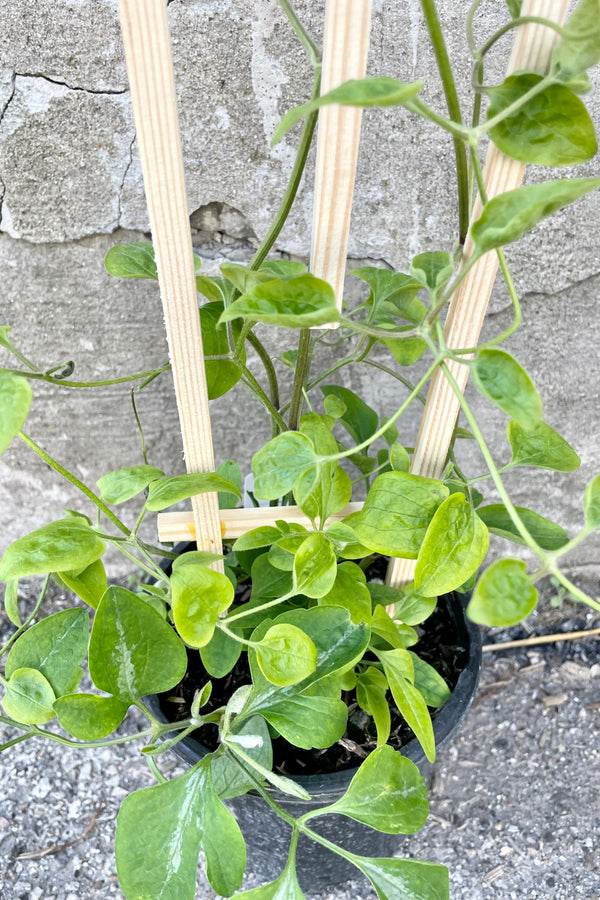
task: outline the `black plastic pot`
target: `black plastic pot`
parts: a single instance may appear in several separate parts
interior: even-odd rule
[[[289,826],[272,811],[256,791],[226,802],[236,816],[246,840],[248,851],[247,871],[255,873],[264,883],[273,880],[281,874],[287,858],[290,835]],[[467,662],[450,697],[432,720],[437,752],[449,743],[464,719],[475,695],[481,667],[481,640],[479,627],[465,617],[467,595],[449,594],[441,597],[439,602],[447,605],[456,627],[456,644],[467,651]],[[333,843],[359,854],[369,856],[391,856],[400,848],[403,836],[383,834],[343,816],[329,815],[311,822],[311,827]],[[298,846],[297,871],[301,887],[313,890],[342,882],[356,876],[358,871],[352,864],[313,841],[301,835]],[[272,795],[290,815],[297,817],[310,810],[333,803],[343,795],[357,769],[349,769],[321,775],[294,776],[294,780],[308,791],[312,799],[306,802],[272,789]],[[210,751],[190,736],[175,744],[173,750],[183,762],[193,765]],[[426,779],[431,776],[432,766],[427,760],[418,741],[414,739],[402,747],[402,753],[417,765]],[[162,722],[169,721],[162,710],[158,696],[144,698],[149,709]],[[186,545],[174,549],[183,551]]]

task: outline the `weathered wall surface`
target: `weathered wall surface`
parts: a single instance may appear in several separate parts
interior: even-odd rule
[[[15,342],[44,370],[72,358],[78,380],[103,379],[150,369],[167,361],[160,300],[155,285],[112,280],[103,269],[103,257],[114,243],[145,239],[149,228],[136,145],[115,0],[0,0],[0,197],[0,324],[12,325]],[[194,245],[209,273],[224,259],[246,259],[271,220],[292,164],[297,131],[272,150],[268,141],[284,110],[308,97],[311,71],[275,0],[171,0],[169,7]],[[546,402],[546,419],[575,444],[582,458],[582,471],[570,477],[521,470],[510,477],[518,501],[573,527],[581,521],[580,498],[587,479],[600,470],[598,397],[600,389],[597,301],[600,278],[600,191],[542,224],[509,253],[526,321],[510,348],[532,373]],[[349,252],[352,261],[406,268],[413,254],[429,249],[451,249],[456,228],[451,142],[425,122],[412,120],[402,109],[366,113]],[[39,383],[28,428],[31,435],[64,464],[91,483],[107,470],[140,462],[140,449],[126,386],[76,392]],[[16,442],[0,461],[0,549],[23,532],[59,516],[62,506],[82,506],[75,492],[65,488],[56,475]],[[425,98],[441,110],[443,99],[417,0],[402,3],[375,3],[370,72],[426,81]],[[167,374],[138,396],[151,462],[173,473],[183,469],[171,383]],[[212,405],[216,460],[235,455],[247,468],[251,454],[267,435],[266,423],[254,422],[252,402],[238,389]],[[311,163],[291,218],[277,244],[278,251],[306,259],[310,245]],[[380,373],[364,368],[348,373],[348,383],[384,415],[396,406],[397,388]],[[470,77],[460,4],[445,0],[440,5],[459,79],[467,87]],[[497,286],[487,328],[494,334],[511,321],[506,290]],[[300,0],[296,9],[317,35],[321,32],[323,0]],[[503,459],[502,416],[486,411],[486,431]],[[504,5],[490,3],[478,26],[486,34],[504,16]],[[598,550],[587,543],[576,552],[575,563],[594,566]],[[489,79],[501,76],[508,45],[502,47]],[[582,175],[600,173],[596,159],[578,171]],[[600,124],[598,97],[588,100],[596,123]],[[270,333],[270,346],[279,354],[281,335]],[[548,174],[532,169],[527,178],[541,180]],[[415,438],[408,428],[402,435],[408,446]]]

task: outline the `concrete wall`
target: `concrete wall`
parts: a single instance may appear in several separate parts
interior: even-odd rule
[[[115,281],[104,272],[103,257],[114,243],[148,238],[148,226],[115,0],[0,0],[0,193],[0,324],[13,325],[14,340],[44,369],[72,358],[79,380],[108,378],[160,366],[167,354],[158,289],[150,283]],[[194,245],[210,274],[223,259],[246,260],[271,220],[292,164],[297,131],[271,151],[269,139],[284,110],[308,97],[311,69],[275,0],[170,0],[169,9]],[[542,224],[508,253],[524,309],[525,325],[510,347],[532,373],[546,402],[546,420],[573,442],[583,459],[582,471],[571,477],[521,470],[510,478],[517,499],[573,528],[581,522],[580,499],[585,482],[600,470],[598,398],[600,382],[597,300],[600,277],[600,192],[596,192]],[[349,251],[350,263],[389,264],[405,270],[412,255],[426,249],[452,249],[456,216],[450,140],[399,109],[366,113]],[[80,476],[92,482],[107,470],[142,461],[126,387],[79,392],[39,385],[27,430],[37,441]],[[55,474],[16,442],[0,461],[0,548],[29,529],[59,516],[62,505],[84,507]],[[417,0],[389,4],[375,0],[369,71],[411,80],[423,76],[425,99],[442,110],[444,101]],[[165,375],[138,397],[151,462],[172,473],[184,470],[170,377]],[[235,455],[245,465],[268,431],[244,393],[238,389],[212,405],[216,460]],[[293,213],[276,246],[279,251],[306,260],[309,247],[312,180],[312,161]],[[397,406],[397,387],[372,369],[359,369],[348,374],[348,382],[384,415]],[[439,4],[459,78],[466,89],[470,76],[462,21],[464,5],[445,0]],[[506,289],[496,287],[488,327],[493,334],[511,321]],[[498,440],[498,459],[506,458],[503,418],[481,404],[491,441]],[[324,0],[298,0],[298,13],[320,35]],[[505,18],[504,4],[488,2],[477,26],[486,35]],[[502,42],[488,77],[500,80],[510,43]],[[598,548],[588,544],[577,550],[576,564],[594,565]],[[600,173],[596,159],[577,171],[581,176]],[[282,334],[271,331],[267,339],[278,353]],[[588,100],[596,123],[600,122],[597,95]],[[531,169],[528,179],[544,179],[549,174]],[[406,445],[415,441],[408,428],[401,433]]]

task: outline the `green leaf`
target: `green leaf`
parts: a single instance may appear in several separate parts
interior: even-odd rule
[[[24,667],[16,669],[13,673],[6,687],[6,692],[2,701],[2,705],[7,716],[22,724],[43,724],[51,720],[54,716],[53,704],[55,699],[55,694],[50,684],[41,672],[36,669]]]
[[[588,484],[585,489],[583,501],[586,527],[589,529],[595,529],[600,528],[600,475],[596,475]]]
[[[515,507],[525,526],[539,546],[546,550],[556,550],[568,543],[568,536],[564,529],[550,520],[528,509],[520,507]],[[478,509],[477,514],[487,526],[488,530],[504,538],[523,545],[526,543],[513,522],[504,504],[492,504]]]
[[[552,58],[551,72],[558,75],[562,80],[567,81],[600,62],[600,0],[580,0],[566,25],[566,35],[562,37],[553,51]]]
[[[210,301],[223,303],[224,299],[227,295],[225,286],[227,283],[224,278],[196,275],[195,279],[197,291]]]
[[[396,601],[395,608],[395,617],[408,625],[412,626],[420,624],[426,620],[432,613],[437,605],[437,597],[425,597],[413,587],[409,586],[400,591],[400,599]]]
[[[435,758],[435,741],[430,714],[423,696],[413,683],[414,675],[414,666],[409,651],[402,649],[397,649],[390,651],[378,651],[377,654],[384,667],[384,672],[389,684],[393,699],[399,711],[418,739],[429,761],[433,762]]]
[[[386,698],[388,687],[387,681],[383,673],[373,666],[369,666],[366,671],[359,674],[356,680],[356,698],[360,707],[373,717],[377,732],[377,747],[385,745],[389,737],[391,728],[391,716],[389,706]]]
[[[532,612],[537,603],[538,593],[526,573],[526,564],[519,559],[500,559],[485,570],[479,579],[467,608],[467,614],[474,621],[482,625],[505,627],[518,623]]]
[[[183,644],[170,625],[150,606],[130,591],[120,587],[109,587],[96,612],[89,645],[89,669],[93,682],[99,689],[124,701],[134,701],[146,694],[163,692],[175,686],[184,676],[187,666],[187,655]]]
[[[88,644],[89,626],[89,615],[85,609],[67,609],[43,619],[25,631],[17,640],[9,652],[6,662],[6,677],[10,678],[16,670],[23,668],[35,669],[42,673],[51,686],[56,698],[74,689],[80,680],[81,674],[79,667],[85,656]]]
[[[388,348],[398,363],[403,366],[411,366],[421,357],[427,348],[427,344],[418,337],[411,337],[402,339],[398,338],[392,339],[381,338],[381,342]],[[387,326],[379,323],[381,327],[389,327],[395,331],[411,331],[413,326],[409,326],[398,328],[395,326]]]
[[[271,627],[255,648],[259,665],[266,678],[275,685],[286,686],[294,684],[307,678],[315,669],[317,655],[315,646],[311,639],[300,629],[290,624],[276,624]]]
[[[220,756],[213,759],[211,764],[213,784],[215,790],[219,797],[224,800],[231,799],[246,793],[256,787],[255,783],[237,763],[228,756]],[[271,770],[273,763],[272,745],[268,726],[263,716],[255,716],[238,725],[239,719],[235,719],[231,730],[235,735],[249,739],[249,744],[245,749],[245,753],[264,769]]]
[[[461,586],[478,568],[485,556],[489,545],[489,536],[487,528],[463,494],[456,493],[447,498],[436,511],[427,530],[417,558],[414,581],[416,589],[425,596],[434,597],[454,590]]]
[[[579,457],[565,439],[544,422],[539,423],[534,429],[523,429],[516,421],[510,421],[507,428],[507,434],[512,450],[511,466],[531,466],[566,472],[575,471],[580,465],[581,461]]]
[[[367,77],[359,80],[349,80],[325,94],[287,112],[276,130],[271,142],[272,146],[276,145],[295,124],[310,113],[326,105],[333,104],[362,107],[406,105],[418,94],[422,86],[422,81],[409,84],[387,77]]]
[[[281,532],[273,526],[263,526],[249,531],[236,540],[233,546],[233,552],[250,550],[269,546],[281,538]]]
[[[27,418],[32,400],[32,390],[27,379],[10,373],[0,374],[0,454],[4,453],[23,426]]]
[[[410,267],[411,274],[416,279],[433,294],[443,288],[449,280],[454,269],[454,261],[451,253],[443,251],[421,253],[413,258]]]
[[[337,321],[339,316],[335,303],[335,296],[332,288],[328,283],[309,274],[305,274],[290,280],[271,280],[256,286],[244,294],[224,310],[219,321],[225,322],[241,317],[253,321],[294,328],[307,328]]]
[[[408,453],[404,447],[397,442],[390,447],[390,463],[393,470],[408,473],[410,465],[410,459]]]
[[[219,322],[224,309],[223,301],[210,302],[200,307],[199,312],[202,335],[203,352],[205,357],[229,354],[229,344],[226,325]],[[230,359],[205,359],[205,368],[209,401],[220,397],[232,388],[242,378],[242,370],[239,364]],[[241,331],[240,323],[235,323],[233,327],[234,339],[238,338]],[[245,362],[245,353],[240,361]]]
[[[413,662],[414,670],[415,687],[419,690],[428,706],[434,708],[440,708],[452,694],[445,681],[435,668],[422,659],[416,654],[410,651],[409,653]]]
[[[293,489],[295,484],[309,468],[314,467],[316,480],[317,459],[313,445],[309,438],[299,433],[290,431],[279,435],[263,446],[252,458],[252,467],[254,478],[254,494],[258,499],[273,500],[283,496]]]
[[[210,552],[194,550],[183,553],[176,557],[172,562],[172,571],[176,571],[178,568],[189,565],[197,566],[198,565],[209,566],[213,562],[224,559],[223,555]],[[147,588],[146,584],[144,587]]]
[[[259,285],[276,279],[277,275],[272,271],[268,269],[264,270],[255,270],[238,263],[227,262],[220,265],[221,271],[227,280],[232,283],[238,292],[243,294]],[[306,271],[304,265],[302,270]]]
[[[514,358],[504,351],[495,349],[485,349],[480,352],[472,369],[474,382],[482,394],[520,424],[524,428],[530,428],[542,420],[542,401],[530,377]]]
[[[251,698],[248,712],[260,712],[278,733],[291,743],[303,749],[321,749],[329,747],[342,737],[346,729],[348,709],[340,697],[341,690],[339,679],[331,677],[292,693],[295,687],[274,689],[277,693],[268,694],[263,690],[259,691]]]
[[[242,644],[227,635],[220,629],[216,628],[210,641],[204,646],[199,649],[202,662],[208,674],[215,678],[224,678],[233,668],[241,655]]]
[[[111,734],[122,721],[129,707],[129,703],[113,697],[106,697],[82,693],[64,695],[54,702],[54,710],[62,727],[72,736],[83,740],[94,741],[104,738]]]
[[[314,471],[308,470],[296,483],[294,489],[295,498],[304,513],[313,521],[317,519],[323,522],[344,508],[351,499],[352,485],[349,476],[334,461],[321,464],[316,482]],[[300,424],[300,432],[311,440],[317,456],[324,457],[335,455],[338,451],[338,445],[331,432],[336,422],[332,417],[311,413],[303,414]]]
[[[438,506],[448,495],[448,490],[440,481],[402,472],[390,472],[378,476],[371,487],[362,510],[352,524],[361,542],[372,550],[387,555],[415,559],[417,555],[431,519]]]
[[[369,754],[354,776],[344,796],[327,809],[327,813],[340,813],[379,831],[390,834],[414,834],[425,824],[428,814],[427,787],[416,765],[389,746],[381,746]]]
[[[273,273],[274,276],[280,279],[290,280],[299,276],[307,272],[307,266],[303,263],[298,261],[282,259],[267,259],[260,265],[260,271]]]
[[[82,570],[65,571],[58,573],[65,585],[94,609],[97,609],[101,599],[107,588],[107,576],[102,560],[99,559],[89,565]]]
[[[227,576],[204,566],[186,565],[178,568],[171,574],[172,598],[172,607],[174,622],[178,632],[188,645],[198,648],[206,646],[210,641],[220,614],[228,609],[234,599],[234,588]]]
[[[317,598],[325,596],[333,587],[336,577],[336,557],[331,541],[322,533],[311,534],[304,540],[296,554],[294,562],[294,587],[296,593],[301,593],[311,598]]]
[[[506,0],[507,5],[512,18],[518,18],[521,13],[522,0]]]
[[[368,626],[356,626],[351,622],[348,612],[338,607],[318,607],[287,612],[277,618],[275,623],[292,624],[302,629],[312,640],[317,650],[316,669],[306,681],[287,687],[276,687],[266,680],[257,665],[253,665],[253,653],[249,652],[254,686],[244,712],[245,716],[261,713],[278,732],[296,746],[306,749],[329,747],[343,735],[347,720],[347,705],[340,700],[341,688],[339,678],[333,677],[336,673],[353,667],[365,652],[369,638]],[[271,624],[266,622],[253,634],[253,640],[258,640]]]
[[[246,866],[246,846],[240,829],[233,815],[219,798],[214,790],[211,781],[206,781],[202,792],[204,825],[202,845],[205,854],[207,877],[211,886],[220,896],[228,897],[237,891],[241,884]]]
[[[377,605],[374,610],[372,622],[372,632],[382,638],[392,647],[398,649],[404,649],[417,643],[418,639],[417,633],[409,626],[405,624],[397,624],[391,619],[386,610],[382,605]]]
[[[366,585],[366,577],[361,567],[352,562],[344,562],[337,566],[334,584],[330,591],[318,599],[319,605],[338,606],[347,609],[354,624],[371,623],[371,599],[369,591]]]
[[[279,569],[272,565],[267,555],[263,554],[254,561],[251,568],[252,598],[273,599],[289,593],[292,589],[293,579],[290,571]]]
[[[217,473],[199,473],[195,474],[186,474],[164,478],[153,482],[150,486],[146,506],[149,511],[160,511],[176,503],[201,493],[216,491],[228,492],[238,497],[242,496],[237,487],[225,478]]]
[[[146,465],[128,467],[112,471],[101,477],[96,483],[100,489],[101,497],[108,504],[117,505],[131,499],[141,492],[152,482],[164,476],[164,472],[154,467]]]
[[[121,244],[111,248],[108,252],[105,259],[105,267],[109,274],[118,277],[158,279],[154,250],[152,243],[148,242],[138,242],[130,244]]]
[[[4,606],[7,617],[18,629],[22,625],[18,607],[18,579],[12,579],[6,583],[4,598]]]
[[[449,881],[447,868],[442,865],[410,859],[384,858],[376,858],[353,856],[353,862],[367,877],[375,887],[379,900],[449,900]]]
[[[199,850],[202,843],[205,849],[208,877],[212,887],[224,896],[229,896],[240,886],[245,866],[245,845],[235,820],[215,794],[211,781],[210,760],[205,759],[186,774],[160,784],[134,792],[125,799],[117,818],[115,850],[119,880],[125,897],[157,900],[167,897],[171,900],[191,900],[195,897]]]
[[[362,443],[370,438],[376,431],[378,427],[378,414],[352,391],[346,388],[335,385],[321,385],[320,389],[325,396],[330,395],[344,403],[346,410],[339,420],[356,444]]]
[[[563,84],[552,84],[529,100],[515,112],[490,129],[490,138],[501,151],[510,157],[519,161],[551,166],[564,166],[581,163],[593,157],[597,151],[597,143],[593,124],[583,102]],[[490,101],[487,114],[488,120],[501,113],[544,79],[540,75],[529,73],[520,73],[506,78],[503,84],[487,90]]]
[[[236,487],[241,496],[242,486],[242,477],[239,465],[235,460],[228,459],[219,464],[216,472],[225,478]],[[231,509],[237,506],[238,500],[228,492],[223,493],[219,492],[218,497],[219,509]]]
[[[7,548],[0,564],[0,581],[40,574],[76,569],[83,569],[101,557],[106,549],[104,541],[82,520],[70,517],[43,526],[19,539]]]
[[[475,244],[475,256],[479,256],[491,250],[517,240],[540,221],[560,209],[600,186],[600,178],[588,178],[586,179],[564,179],[527,186],[499,194],[486,203],[480,217],[471,227],[471,236]]]
[[[294,866],[288,864],[280,877],[275,881],[260,887],[254,888],[236,895],[237,898],[247,900],[305,900],[305,896],[302,892],[298,883]]]

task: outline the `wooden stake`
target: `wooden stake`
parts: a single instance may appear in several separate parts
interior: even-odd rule
[[[311,257],[311,273],[333,285],[338,309],[341,311],[353,193],[361,127],[362,109],[333,105],[322,107],[319,116]],[[321,94],[325,94],[345,81],[364,77],[369,46],[372,0],[327,0],[326,4]]]
[[[222,538],[228,540],[236,539],[251,529],[271,525],[278,519],[291,524],[300,524],[307,528],[312,528],[310,521],[297,506],[287,506],[285,507],[264,507],[241,509],[222,510],[220,514]],[[159,539],[164,542],[190,541],[195,539],[195,528],[192,514],[188,512],[175,512],[158,515],[158,529]],[[352,513],[361,510],[363,503],[354,502],[348,504],[342,511],[328,519],[329,523],[341,520]]]
[[[482,646],[482,652],[492,652],[523,647],[532,646],[571,640],[585,639],[594,636],[600,636],[600,628],[595,628],[586,630],[564,633],[558,633],[541,636],[537,636],[521,639],[493,644],[487,644]]]
[[[215,471],[208,401],[189,223],[166,7],[164,0],[119,0],[119,9],[133,109],[163,306],[187,471],[192,473]],[[209,492],[192,499],[196,539],[200,549],[221,553],[221,535],[217,495]]]
[[[432,378],[411,467],[411,473],[437,479],[442,475],[452,434],[459,410],[459,402],[442,372],[438,369]],[[486,254],[473,266],[451,301],[445,328],[445,338],[450,348],[470,347],[477,344],[498,267],[497,253],[493,251]],[[538,24],[529,23],[518,27],[514,45],[508,68],[508,73],[521,70],[545,72],[549,64],[552,50],[559,37],[553,30]],[[491,142],[487,152],[483,174],[488,199],[520,186],[526,165],[505,156]],[[539,16],[563,23],[568,12],[569,0],[524,0],[521,14]],[[397,588],[413,581],[416,562],[412,560],[395,559],[390,561],[386,581]],[[447,365],[463,392],[470,372],[468,366],[449,360]],[[463,262],[467,262],[473,251],[473,244],[468,236],[464,249]],[[471,221],[475,221],[481,214],[482,205],[478,197],[472,212]]]

